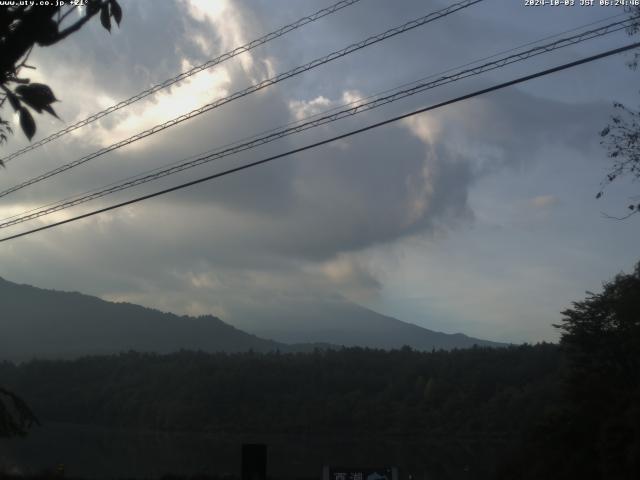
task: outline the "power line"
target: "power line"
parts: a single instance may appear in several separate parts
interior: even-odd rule
[[[261,137],[253,136],[252,140],[233,147],[223,148],[212,154],[205,154],[167,168],[159,168],[147,174],[141,174],[119,183],[115,182],[103,188],[75,196],[19,214],[3,219],[0,224],[0,228],[4,228],[84,203],[129,188],[136,186],[197,166],[265,144],[292,134],[325,124],[378,107],[441,85],[476,75],[564,47],[621,30],[627,27],[630,20],[617,22],[542,46],[467,70],[427,83],[411,82],[412,87],[366,103],[361,103],[353,108],[348,108],[331,115],[326,115],[313,121],[297,122],[297,126],[268,132],[272,134]],[[351,102],[348,106],[361,101]]]
[[[504,50],[492,54],[461,65],[456,66],[386,90],[336,106],[294,121],[251,135],[223,145],[220,147],[196,154],[162,166],[136,174],[100,187],[102,189],[106,188],[159,171],[167,167],[191,160],[210,153],[236,145],[277,131],[290,126],[296,125],[358,103],[381,96],[388,93],[417,84],[426,80],[500,56],[533,45],[599,24],[606,22],[615,18],[626,17],[627,13],[619,13],[551,35]],[[93,193],[100,189],[95,189],[72,195],[65,198],[18,213],[0,219],[0,225],[7,220],[19,217],[55,205]]]
[[[108,184],[100,188],[107,188],[129,180],[139,178],[177,164],[209,154],[215,151],[233,146],[288,127],[302,123],[348,106],[381,96],[394,91],[414,85],[428,79],[432,78],[494,58],[533,45],[599,24],[606,22],[615,18],[626,17],[627,13],[619,13],[551,35],[504,50],[500,51],[479,59],[438,72],[384,91],[351,101],[308,116],[302,119],[292,121],[280,126],[265,130],[223,145],[220,147],[196,154],[190,156],[163,166],[142,172]],[[95,189],[72,195],[65,198],[18,213],[0,219],[0,223],[29,213],[99,191]]]
[[[126,139],[99,150],[26,181],[0,192],[0,198],[14,192],[80,165],[107,153],[181,123],[230,102],[295,76],[374,44],[434,21],[485,0],[464,0],[453,5],[408,22],[329,54],[270,78],[201,107],[190,112],[146,130]]]
[[[478,96],[574,67],[640,47],[640,41],[625,46],[610,50],[572,62],[551,68],[483,89],[436,104],[426,107],[379,122],[355,130],[282,153],[220,172],[126,201],[79,215],[71,218],[33,229],[9,236],[0,238],[0,243],[73,222],[99,214],[136,203],[205,182],[266,163],[340,140],[423,113],[466,100]]]
[[[344,106],[339,111],[302,122],[298,122],[293,126],[269,132],[265,135],[252,138],[244,143],[231,144],[231,146],[178,163],[168,167],[157,169],[150,173],[138,175],[124,181],[112,183],[101,189],[85,193],[28,211],[0,221],[0,228],[5,228],[88,202],[120,191],[147,183],[198,166],[257,147],[294,134],[370,110],[417,94],[433,88],[474,76],[562,48],[619,31],[628,27],[635,18],[631,18],[568,37],[490,62],[427,82],[412,82],[408,88],[400,87],[393,93],[375,98],[367,102],[357,101]]]
[[[200,72],[218,65],[243,53],[249,52],[253,49],[299,28],[361,1],[362,0],[341,0],[336,3],[307,16],[301,18],[294,22],[223,54],[178,75],[153,86],[131,97],[92,115],[76,123],[58,131],[3,158],[0,161],[6,163],[23,154],[48,143],[77,129],[87,125],[107,115],[134,103],[144,98]]]

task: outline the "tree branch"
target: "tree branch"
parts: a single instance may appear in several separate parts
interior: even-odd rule
[[[87,22],[100,11],[100,8],[108,3],[107,1],[100,2],[100,7],[91,12],[87,11],[86,15],[82,18],[62,31],[59,32],[56,38],[55,43],[65,38],[72,33],[77,31]]]
[[[601,211],[602,212],[600,212],[603,217],[603,218],[615,220],[619,220],[620,221],[625,220],[639,212],[639,210],[635,210],[624,216],[620,217],[613,216]]]
[[[65,19],[76,7],[74,4],[73,6],[69,6],[71,7],[59,18],[58,22],[58,26],[62,25],[61,24]]]

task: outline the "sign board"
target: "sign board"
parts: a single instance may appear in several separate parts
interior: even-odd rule
[[[346,467],[324,466],[323,469],[323,480],[398,480],[398,469],[395,467],[379,467],[375,468],[369,467]]]
[[[266,480],[267,450],[267,446],[264,444],[242,444],[242,480]]]

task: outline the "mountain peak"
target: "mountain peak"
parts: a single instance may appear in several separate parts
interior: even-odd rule
[[[297,300],[287,303],[283,302],[268,309],[255,309],[234,315],[233,324],[244,330],[251,331],[261,336],[288,343],[320,342],[348,346],[363,346],[387,349],[400,348],[406,345],[419,350],[466,348],[476,345],[498,347],[507,345],[500,343],[474,338],[461,333],[449,334],[435,331],[379,313],[367,308],[345,300],[332,298],[321,300]]]
[[[212,315],[194,317],[164,312],[134,304],[109,302],[86,294],[41,289],[33,286],[17,284],[0,278],[0,304],[2,308],[0,319],[0,360],[24,361],[33,358],[71,358],[85,355],[108,354],[131,351],[166,353],[182,350],[199,350],[209,352],[276,351],[309,351],[315,346],[356,346],[387,349],[400,348],[406,345],[419,350],[466,348],[474,345],[487,346],[500,346],[504,345],[469,337],[462,334],[447,334],[434,331],[384,315],[347,301],[334,299],[322,300],[300,300],[268,306],[237,316],[233,326]]]

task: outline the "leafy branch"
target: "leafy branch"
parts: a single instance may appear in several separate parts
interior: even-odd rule
[[[619,102],[614,102],[614,108],[615,112],[611,117],[610,123],[600,132],[601,140],[600,144],[607,149],[607,156],[612,160],[612,164],[596,195],[597,200],[603,196],[605,188],[616,180],[622,177],[631,177],[632,181],[640,180],[640,112],[631,109]],[[634,202],[626,206],[630,213],[620,216],[613,216],[602,213],[605,218],[624,220],[640,212],[640,202]],[[627,29],[628,35],[634,35],[640,32],[640,22],[636,20]],[[637,69],[640,58],[640,53],[636,52],[632,61],[627,64],[632,69]],[[640,6],[625,8],[634,17],[640,16]]]
[[[90,19],[99,13],[102,26],[110,32],[112,18],[119,26],[122,19],[122,9],[116,0],[88,0],[84,16],[67,26],[62,24],[76,7],[29,5],[13,6],[0,10],[0,89],[4,95],[0,99],[0,108],[7,100],[18,116],[21,129],[30,141],[36,133],[36,123],[30,110],[40,113],[46,112],[58,118],[52,104],[57,100],[51,88],[42,83],[30,83],[30,79],[19,77],[22,68],[35,68],[26,64],[28,57],[34,46],[50,46],[66,38],[83,27]],[[8,134],[14,133],[8,122],[0,117],[0,144],[6,142]]]

